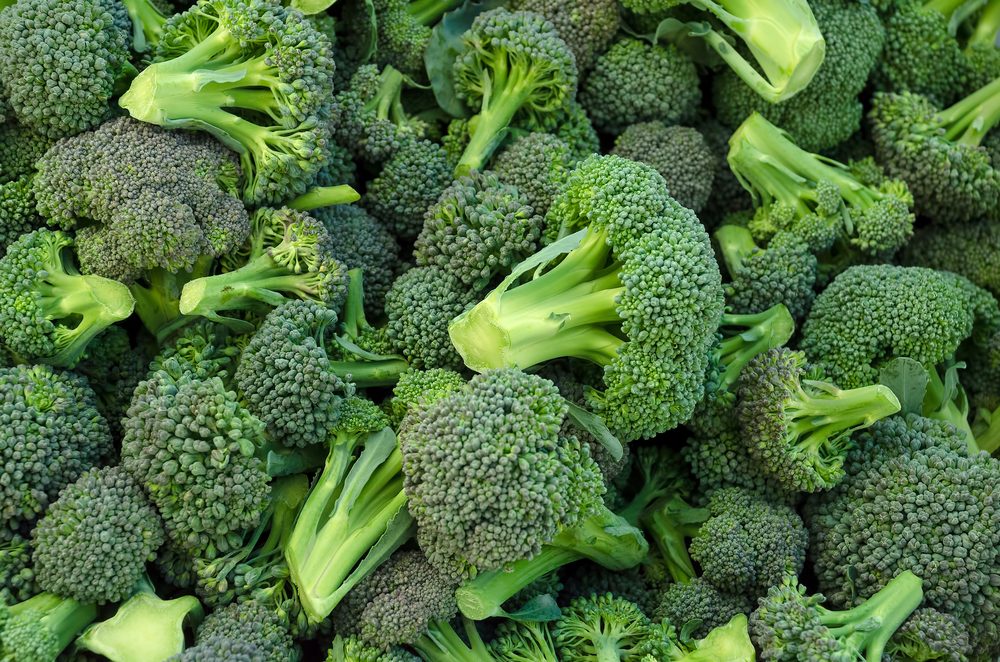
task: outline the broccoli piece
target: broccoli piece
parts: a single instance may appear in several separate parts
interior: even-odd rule
[[[96,403],[98,411],[108,423],[114,438],[120,439],[123,433],[122,420],[125,416],[135,388],[145,378],[148,368],[149,358],[142,349],[134,348],[125,329],[119,326],[111,326],[101,333],[88,345],[86,357],[75,367],[75,371],[87,378],[97,397]]]
[[[569,602],[576,598],[597,594],[610,593],[634,603],[646,614],[652,615],[665,584],[666,579],[661,576],[660,568],[655,565],[657,560],[653,554],[637,567],[618,571],[614,571],[591,561],[584,560],[571,564],[548,576],[541,578],[540,582],[551,581],[564,582],[562,590],[555,591],[560,602]],[[554,588],[558,589],[561,584],[557,584]]]
[[[439,400],[460,390],[465,385],[465,380],[459,373],[445,369],[433,368],[425,370],[408,370],[402,373],[392,392],[392,397],[387,404],[387,411],[393,426],[397,428],[408,414],[424,409]]]
[[[4,424],[0,429],[0,464],[4,478],[0,486],[0,512],[7,523],[30,520],[44,512],[62,489],[88,470],[113,455],[112,441],[107,423],[97,410],[96,397],[86,380],[72,373],[59,371],[45,365],[8,367],[0,369],[0,400],[3,404]]]
[[[0,341],[20,362],[37,361],[63,367],[73,367],[81,360],[90,341],[109,326],[130,316],[136,303],[124,284],[98,276],[80,274],[72,259],[73,238],[63,232],[40,229],[20,237],[0,260]]]
[[[750,231],[742,226],[725,224],[713,234],[731,280],[725,287],[726,301],[732,310],[750,314],[762,312],[778,304],[784,304],[794,319],[802,319],[808,314],[815,296],[814,288],[818,274],[818,261],[807,245],[794,232],[779,232],[773,237],[766,248],[761,248],[756,244]]]
[[[843,464],[852,433],[900,411],[901,405],[891,389],[881,384],[843,390],[819,379],[822,375],[809,370],[804,353],[783,348],[764,353],[750,362],[740,376],[738,415],[741,428],[751,453],[768,475],[788,489],[812,492],[831,488],[844,477]]]
[[[1000,653],[995,589],[991,580],[1000,565],[1000,531],[996,529],[997,508],[990,495],[1000,473],[1000,461],[981,452],[969,457],[966,437],[951,424],[911,415],[888,418],[856,436],[857,449],[848,456],[846,479],[835,489],[816,495],[807,502],[804,517],[810,532],[811,555],[819,589],[829,596],[833,604],[851,606],[875,594],[893,577],[908,570],[924,578],[924,605],[955,616],[969,632],[974,659],[989,659]],[[927,507],[943,503],[947,507]]]
[[[156,268],[177,272],[192,269],[202,257],[219,258],[242,245],[250,231],[247,213],[238,197],[239,165],[230,153],[211,138],[183,132],[171,132],[124,117],[107,122],[94,130],[59,142],[40,158],[34,186],[39,211],[51,226],[77,231],[77,247],[84,272],[129,282]]]
[[[532,132],[515,140],[494,157],[491,168],[501,182],[513,186],[521,193],[537,215],[544,217],[553,201],[565,184],[577,161],[570,146],[552,133]]]
[[[145,53],[158,44],[162,36],[163,30],[167,21],[167,14],[172,13],[172,9],[166,0],[121,0],[132,26],[132,49],[138,53]]]
[[[790,99],[774,104],[767,102],[733,72],[724,70],[713,79],[713,99],[719,121],[730,127],[736,127],[753,112],[759,112],[770,121],[786,130],[802,148],[812,151],[827,150],[848,139],[859,130],[863,112],[858,96],[866,86],[870,74],[878,61],[885,39],[885,31],[877,13],[869,4],[839,0],[810,0],[809,4],[826,42],[826,56],[808,87]]]
[[[247,641],[220,636],[203,638],[194,646],[187,648],[179,655],[171,658],[171,662],[254,662],[267,659],[266,652],[260,649],[258,645]]]
[[[504,621],[499,624],[495,637],[489,642],[490,655],[497,662],[559,662],[552,637],[546,623],[530,622]]]
[[[554,28],[573,53],[580,73],[587,72],[593,65],[598,55],[605,51],[619,29],[620,24],[618,3],[611,0],[515,0],[508,5],[513,10],[533,12],[542,16],[553,24]]]
[[[207,131],[240,155],[244,179],[243,196],[249,203],[279,203],[304,192],[326,161],[328,133],[325,121],[332,109],[334,64],[330,40],[298,11],[284,8],[266,0],[201,0],[190,9],[169,19],[154,52],[154,62],[137,76],[118,103],[136,119],[170,128],[189,128]]]
[[[1000,200],[1000,171],[994,168],[989,152],[981,147],[983,139],[1000,119],[1000,77],[942,111],[927,98],[911,93],[875,94],[869,118],[877,158],[891,176],[904,180],[912,192],[918,211],[938,222],[953,223],[993,217]]]
[[[739,615],[749,613],[752,609],[752,603],[745,594],[721,591],[702,577],[696,577],[686,582],[677,582],[670,584],[662,594],[660,602],[654,613],[657,618],[689,628],[692,636],[707,636],[713,629],[723,626]]]
[[[286,627],[276,615],[257,602],[251,600],[225,606],[211,613],[198,628],[196,644],[218,638],[248,643],[254,646],[262,654],[260,659],[277,660],[298,660],[298,651]]]
[[[955,353],[961,343],[971,336],[985,339],[1000,322],[996,301],[990,294],[958,275],[919,267],[901,267],[889,265],[853,266],[840,275],[818,296],[804,325],[800,349],[832,381],[844,388],[853,389],[877,382],[879,365],[895,357],[908,357],[926,365],[937,365]]]
[[[36,208],[36,199],[33,180],[30,176],[24,176],[14,180],[0,183],[0,258],[5,254],[8,246],[13,243],[21,236],[43,226],[44,222]]]
[[[675,632],[669,623],[654,623],[634,603],[608,593],[578,598],[572,601],[553,626],[553,638],[560,660],[567,662],[582,662],[596,660],[618,661],[639,660],[648,655],[658,660],[673,659],[678,651]]]
[[[850,248],[865,255],[878,256],[891,255],[905,244],[912,234],[914,215],[911,211],[913,199],[904,181],[888,179],[874,185],[860,178],[845,165],[803,150],[794,143],[786,133],[766,120],[761,114],[754,113],[736,130],[730,140],[729,163],[733,172],[753,197],[757,215],[770,215],[789,208],[796,220],[816,216],[842,222],[843,230]]]
[[[962,662],[968,659],[971,650],[968,632],[955,617],[932,608],[918,608],[910,614],[909,618],[899,628],[886,646],[890,659],[902,662],[924,662],[938,660],[945,662]]]
[[[477,371],[504,366],[527,369],[564,356],[587,360],[604,368],[604,390],[588,390],[587,404],[607,421],[622,442],[651,437],[688,419],[702,396],[709,352],[722,311],[722,283],[706,232],[694,214],[669,197],[662,177],[651,168],[616,156],[592,157],[579,166],[548,214],[547,222],[566,237],[517,266],[507,278],[476,305],[451,322],[448,334],[467,366]],[[516,281],[546,263],[555,265],[521,285]]]
[[[129,39],[127,18],[117,0],[24,0],[0,13],[0,73],[7,102],[20,123],[52,139],[68,136],[93,128],[109,115],[109,102],[119,85],[136,72],[129,61]]]
[[[373,0],[377,29],[377,42],[375,56],[379,64],[396,67],[407,74],[417,76],[425,75],[424,53],[431,36],[431,28],[444,14],[461,5],[460,0]]]
[[[586,110],[577,101],[572,101],[558,114],[557,125],[552,131],[553,135],[562,140],[569,146],[572,153],[577,162],[584,160],[590,156],[601,151],[599,137]]]
[[[345,299],[348,280],[346,267],[334,257],[330,236],[323,224],[307,214],[287,208],[275,209],[261,208],[251,216],[251,231],[248,240],[238,251],[226,256],[222,261],[223,273],[191,280],[184,285],[179,302],[179,312],[183,315],[196,315],[243,330],[246,325],[218,313],[228,311],[266,311],[296,298],[325,304],[334,309],[338,309]]]
[[[439,145],[428,140],[410,138],[402,141],[402,145],[386,163],[376,178],[369,182],[363,204],[366,210],[399,239],[403,240],[415,238],[421,230],[425,213],[439,198],[442,193],[452,182],[452,166],[444,149]]]
[[[418,267],[436,266],[444,273],[459,280],[462,286],[478,292],[494,284],[497,274],[505,274],[537,249],[543,222],[542,217],[534,213],[527,200],[516,188],[502,183],[495,174],[474,172],[467,176],[460,177],[444,191],[438,201],[427,211],[423,228],[414,245],[413,256]]]
[[[36,170],[35,164],[56,141],[55,140],[24,125],[10,121],[4,124],[0,124],[0,183],[5,183],[17,180],[34,174]]]
[[[930,225],[919,230],[903,250],[900,257],[903,264],[953,272],[964,276],[977,285],[988,290],[996,297],[1000,297],[1000,222],[992,220],[981,220],[955,225]]]
[[[31,562],[32,548],[29,531],[25,527],[13,528],[5,527],[0,534],[0,603],[10,605],[29,598],[39,592]],[[0,616],[1,622],[4,616]]]
[[[42,662],[54,662],[85,627],[95,620],[97,613],[96,606],[49,593],[41,593],[33,597],[9,607],[3,606],[4,617],[0,617],[0,655],[6,660],[28,660]]]
[[[462,38],[462,48],[454,64],[455,91],[458,97],[477,112],[469,122],[471,132],[468,143],[455,168],[455,176],[467,175],[471,170],[482,170],[513,124],[533,130],[553,129],[558,120],[558,114],[575,95],[578,71],[573,53],[557,33],[554,26],[540,15],[524,11],[511,12],[502,7],[479,14]]]
[[[669,124],[686,121],[692,118],[701,99],[699,78],[693,62],[673,46],[653,45],[639,39],[623,38],[614,43],[609,49],[598,57],[593,69],[580,87],[580,102],[589,114],[596,128],[601,131],[616,135],[621,133],[630,125],[642,122],[659,121]]]
[[[152,561],[165,536],[162,521],[140,486],[127,472],[117,466],[87,471],[64,489],[33,531],[33,562],[39,588],[85,603],[119,602],[129,596],[134,585],[142,576],[147,562]]]
[[[355,635],[345,637],[339,634],[334,639],[328,652],[326,662],[419,662],[420,658],[400,647],[395,647],[387,651],[381,651],[376,647],[368,645]]]

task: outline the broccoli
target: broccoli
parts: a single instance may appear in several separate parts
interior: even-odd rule
[[[543,223],[542,217],[534,213],[527,200],[516,188],[502,183],[495,174],[474,172],[456,180],[427,211],[423,228],[414,245],[413,256],[418,267],[436,266],[447,275],[458,279],[462,286],[478,292],[494,284],[497,275],[503,275],[537,249]]]
[[[640,660],[647,655],[657,660],[672,659],[677,651],[676,634],[669,623],[654,623],[633,603],[609,593],[577,598],[570,603],[553,627],[553,637],[560,660],[567,662],[581,662],[593,660],[614,661]]]
[[[171,662],[253,662],[266,659],[266,651],[261,650],[257,644],[247,641],[220,636],[205,637],[194,646],[187,648],[180,654],[171,658]]]
[[[913,93],[875,94],[869,118],[877,158],[890,175],[905,181],[912,192],[918,211],[938,222],[953,223],[993,217],[1000,200],[1000,170],[995,169],[989,152],[981,147],[983,139],[1000,119],[1000,77],[945,109],[940,109],[927,98]]]
[[[198,629],[196,643],[219,638],[251,644],[261,653],[261,659],[276,660],[298,660],[298,651],[286,627],[276,615],[257,602],[251,601],[230,604],[208,615]]]
[[[22,235],[43,226],[44,222],[36,208],[36,199],[33,179],[29,176],[23,176],[19,178],[5,182],[0,182],[0,258],[4,255],[8,246],[13,243]]]
[[[229,311],[266,311],[294,298],[322,303],[337,310],[345,299],[348,280],[346,267],[334,257],[331,238],[323,224],[307,214],[287,208],[275,209],[261,208],[251,216],[251,231],[247,242],[238,250],[224,257],[221,264],[225,272],[189,281],[183,287],[179,302],[179,312],[183,315],[199,315],[217,322],[230,324],[235,329],[243,330],[245,326],[218,313]]]
[[[573,101],[558,114],[557,125],[552,131],[553,135],[562,140],[569,146],[573,156],[577,161],[581,161],[592,155],[601,151],[599,137],[587,112],[580,103]]]
[[[718,163],[717,157],[703,137],[696,129],[679,126],[666,126],[662,121],[654,121],[631,125],[615,139],[614,154],[652,166],[663,176],[671,196],[681,204],[698,213],[702,211],[710,195]]]
[[[558,662],[554,643],[547,624],[535,622],[520,622],[508,620],[501,622],[494,637],[489,643],[490,654],[496,662]]]
[[[877,382],[880,364],[895,357],[908,357],[927,365],[936,365],[955,354],[962,342],[971,336],[975,339],[987,337],[1000,323],[1000,312],[992,295],[958,275],[919,267],[901,267],[889,265],[853,266],[840,275],[818,296],[804,325],[800,349],[833,382],[847,389],[859,388]]]
[[[465,380],[460,374],[446,369],[433,368],[425,370],[408,370],[402,373],[392,392],[392,398],[388,401],[386,408],[393,426],[397,428],[408,414],[424,409],[440,399],[460,390],[465,385]]]
[[[130,316],[136,304],[126,285],[100,276],[79,274],[70,251],[74,245],[73,239],[63,232],[40,229],[20,237],[0,260],[0,341],[20,362],[36,361],[63,367],[73,367],[81,360],[90,341],[109,326]]]
[[[304,192],[326,160],[328,133],[325,121],[331,110],[334,66],[330,41],[296,10],[284,9],[267,0],[201,0],[190,9],[169,19],[153,52],[154,62],[137,76],[118,103],[136,119],[171,128],[190,128],[207,131],[240,155],[244,179],[242,194],[249,203],[278,203]]]
[[[126,330],[122,326],[113,325],[97,336],[88,346],[86,356],[73,370],[87,378],[97,397],[96,404],[98,410],[108,423],[114,438],[120,439],[123,433],[122,422],[131,400],[135,387],[146,377],[149,359],[144,349],[133,347]]]
[[[617,32],[620,24],[618,4],[612,0],[515,0],[509,5],[512,10],[521,10],[539,14],[552,23],[558,33],[573,53],[580,73],[584,73],[592,67],[597,56],[605,50]]]
[[[64,487],[78,479],[80,475],[110,457],[114,451],[107,423],[97,410],[96,397],[86,380],[72,373],[59,371],[45,365],[21,366],[0,369],[0,400],[3,404],[3,425],[0,429],[0,458],[4,479],[0,484],[0,513],[7,522],[30,520],[43,513]]]
[[[980,220],[956,225],[929,225],[919,230],[901,253],[900,258],[903,264],[953,272],[964,276],[977,285],[989,291],[996,297],[1000,297],[1000,222],[993,220]]]
[[[692,61],[673,46],[652,45],[639,39],[623,38],[612,44],[610,48],[598,57],[593,69],[580,87],[580,102],[589,114],[596,128],[610,134],[620,134],[630,125],[642,122],[659,121],[669,124],[686,121],[692,118],[701,98],[698,74]]]
[[[548,214],[547,222],[565,235],[590,222],[587,227],[546,248],[522,263],[480,302],[450,323],[450,338],[468,367],[477,370],[506,366],[526,369],[560,357],[578,357],[604,367],[604,390],[590,389],[586,400],[624,442],[650,437],[686,421],[703,393],[705,369],[722,309],[722,285],[708,237],[695,215],[670,198],[662,178],[653,168],[615,156],[594,157],[579,166]],[[549,263],[555,265],[521,285],[519,277]]]
[[[538,14],[497,8],[480,14],[462,37],[462,46],[454,65],[455,90],[458,97],[477,112],[468,124],[471,130],[470,138],[455,168],[456,177],[483,168],[515,121],[530,129],[551,129],[556,125],[559,112],[575,97],[578,71],[573,53],[557,33],[553,25]]]
[[[0,122],[0,182],[5,183],[17,180],[34,174],[36,170],[36,163],[56,141],[56,140],[14,121],[9,121],[4,124]]]
[[[326,662],[419,662],[420,658],[400,647],[395,647],[387,651],[381,651],[376,647],[368,645],[355,635],[345,637],[339,634],[333,641],[327,655]]]
[[[515,140],[501,151],[493,160],[491,169],[501,182],[513,186],[521,193],[537,215],[544,217],[553,201],[577,164],[577,159],[569,145],[554,134],[539,132],[532,132]]]
[[[28,660],[42,662],[54,662],[84,628],[97,618],[96,605],[84,603],[50,593],[41,593],[12,606],[0,605],[0,655],[6,660]]]
[[[121,0],[132,26],[132,49],[138,53],[145,53],[158,44],[168,17],[172,9],[166,0]]]
[[[940,660],[947,662],[961,662],[968,659],[971,650],[968,632],[954,616],[929,608],[917,608],[895,633],[886,648],[891,659],[903,662],[912,662]]]
[[[119,85],[136,72],[129,61],[129,23],[123,7],[114,0],[24,0],[0,13],[0,74],[6,99],[19,122],[53,139],[69,136],[94,127],[110,115],[109,102]]]
[[[376,60],[381,64],[394,66],[407,74],[423,76],[425,71],[424,52],[431,37],[431,28],[444,14],[461,5],[460,0],[373,0],[376,19],[377,33]]]
[[[922,601],[921,579],[910,571],[902,571],[880,590],[854,608],[842,611],[829,609],[823,606],[824,595],[810,595],[795,575],[786,576],[782,583],[772,588],[751,615],[749,623],[751,636],[761,653],[761,659],[783,661],[819,660],[881,662],[887,644],[895,632]]]
[[[26,526],[12,527],[11,523],[0,532],[0,603],[10,605],[29,598],[39,592],[31,563],[32,547],[29,533]]]
[[[671,583],[660,596],[660,602],[653,613],[657,617],[690,629],[692,636],[706,636],[715,628],[721,627],[738,615],[749,613],[752,609],[752,601],[744,594],[721,591],[702,577],[694,577],[688,581]]]
[[[788,489],[810,492],[831,488],[843,478],[843,463],[852,432],[900,411],[901,405],[891,389],[881,384],[843,390],[828,382],[821,381],[822,375],[811,372],[803,353],[783,348],[764,353],[750,362],[740,376],[738,418],[750,452],[769,476]]]

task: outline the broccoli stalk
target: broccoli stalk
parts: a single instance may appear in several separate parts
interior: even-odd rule
[[[966,50],[978,47],[992,49],[996,48],[996,38],[1000,28],[1000,2],[990,1],[985,4],[966,43]],[[973,3],[974,7],[980,7],[979,3]]]
[[[717,365],[723,370],[718,384],[719,390],[728,390],[736,383],[744,367],[754,358],[765,351],[782,346],[790,340],[795,330],[794,321],[788,309],[782,304],[778,304],[762,312],[754,314],[740,314],[724,313],[719,328],[722,339],[716,351]]]
[[[332,437],[326,462],[304,503],[284,548],[285,557],[303,608],[310,621],[316,623],[325,619],[349,591],[383,562],[414,533],[413,520],[406,509],[406,497],[403,491],[402,458],[395,436],[388,427],[372,434],[347,424]],[[373,421],[362,420],[358,427],[372,426]],[[354,454],[360,446],[361,452],[355,459]]]
[[[697,574],[688,551],[688,541],[697,534],[701,526],[709,518],[709,510],[702,508],[696,508],[690,505],[679,495],[674,495],[668,498],[660,499],[644,511],[641,519],[643,527],[651,536],[669,573],[674,581],[680,583],[690,582]]]
[[[960,434],[967,440],[970,454],[976,454],[980,449],[969,421],[970,405],[965,391],[959,382],[958,370],[965,368],[965,363],[953,363],[944,367],[944,379],[936,366],[931,365],[925,366],[929,380],[922,406],[922,415],[928,418],[945,421],[955,426]]]
[[[444,14],[462,4],[462,0],[413,0],[407,4],[407,12],[421,24],[428,26],[435,24]]]
[[[1000,407],[996,410],[991,412],[984,409],[978,412],[973,428],[978,449],[994,455],[1000,447]]]
[[[456,631],[449,622],[441,620],[432,622],[425,633],[412,645],[427,662],[493,662],[494,658],[489,648],[483,641],[473,621],[463,617],[462,621],[465,639]]]
[[[309,211],[337,205],[354,203],[360,200],[360,196],[354,188],[348,185],[315,187],[288,202],[286,206],[291,209],[299,211]]]
[[[945,138],[956,144],[971,147],[978,147],[983,139],[1000,120],[1000,78],[998,78],[936,115],[936,123],[943,132]]]
[[[167,19],[152,0],[121,0],[127,12],[133,28],[133,35],[132,42],[134,50],[139,53],[144,53],[159,43]]]
[[[96,606],[45,592],[9,607],[6,619],[0,626],[0,653],[4,659],[17,660],[55,660],[87,625],[94,621],[97,615]]]
[[[135,300],[135,311],[143,325],[156,339],[162,345],[174,333],[194,321],[197,317],[181,315],[179,308],[182,289],[187,282],[210,275],[213,262],[212,258],[205,256],[197,261],[191,270],[177,273],[158,268],[146,272],[141,280],[129,284],[129,289]]]
[[[602,507],[596,512],[572,526],[563,529],[532,558],[515,561],[507,568],[479,574],[456,590],[456,599],[461,613],[470,619],[479,620],[505,614],[501,605],[519,591],[541,577],[572,562],[588,559],[612,570],[623,570],[637,566],[648,554],[648,545],[641,532],[622,517]]]

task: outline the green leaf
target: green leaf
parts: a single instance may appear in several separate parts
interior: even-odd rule
[[[892,360],[885,364],[880,371],[879,383],[889,388],[900,402],[901,412],[905,414],[912,413],[920,415],[923,409],[923,403],[929,382],[929,377],[925,368],[919,361],[906,357],[901,357]]]
[[[546,594],[541,594],[531,599],[515,611],[511,612],[506,612],[502,615],[507,619],[523,622],[549,622],[557,620],[561,617],[561,610],[557,604],[553,596]]]

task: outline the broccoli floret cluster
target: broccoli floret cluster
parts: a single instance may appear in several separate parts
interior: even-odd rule
[[[410,412],[418,411],[429,406],[438,400],[461,389],[466,381],[459,373],[449,370],[437,368],[424,370],[410,370],[401,374],[397,383],[393,388],[392,397],[387,404],[387,410],[394,425],[398,426]]]
[[[550,21],[574,54],[577,66],[581,73],[590,70],[598,55],[604,51],[618,30],[620,21],[618,3],[611,0],[515,0],[510,3],[511,9],[537,13]]]
[[[262,659],[285,660],[293,660],[298,658],[298,651],[285,625],[276,614],[255,601],[251,600],[245,602],[233,603],[211,613],[198,628],[196,644],[215,639],[223,639],[245,643],[255,647]]]
[[[887,646],[890,656],[895,656],[905,660],[941,660],[945,662],[960,662],[967,659],[972,652],[968,632],[955,616],[927,607],[922,607],[914,611],[893,636]]]
[[[443,191],[452,181],[453,165],[441,145],[425,139],[410,138],[403,141],[401,146],[386,163],[377,176],[368,183],[365,197],[362,203],[366,210],[400,239],[411,239],[416,237],[421,230],[425,213],[429,207],[435,203]]]
[[[32,564],[32,545],[26,531],[10,530],[5,528],[0,535],[0,603],[10,605],[28,599],[39,592]],[[0,616],[1,622],[4,616]]]
[[[641,660],[648,656],[654,659],[669,659],[675,651],[674,639],[676,635],[669,623],[655,623],[633,603],[611,594],[594,595],[573,599],[553,627],[553,639],[560,659],[569,662],[580,662],[611,657]]]
[[[660,601],[654,612],[655,616],[665,621],[683,626],[691,625],[692,636],[703,636],[713,629],[727,623],[734,615],[751,612],[753,602],[743,593],[736,593],[720,590],[702,577],[696,577],[687,582],[677,582],[670,584],[660,596]]]
[[[56,141],[56,140],[34,130],[23,124],[10,121],[6,123],[0,123],[0,182],[8,182],[32,175],[36,169],[36,163]]]
[[[491,169],[501,181],[514,187],[521,193],[537,215],[544,217],[553,201],[567,181],[570,173],[577,164],[577,159],[569,144],[553,134],[542,132],[533,132],[515,140],[494,158]]]
[[[20,236],[44,225],[44,221],[37,211],[33,180],[29,177],[25,176],[10,181],[0,182],[0,258],[5,253],[8,246],[16,241]]]
[[[903,264],[953,272],[964,276],[977,285],[989,291],[995,296],[1000,296],[1000,222],[992,220],[981,220],[955,225],[945,225],[933,224],[918,230],[899,256]]]

